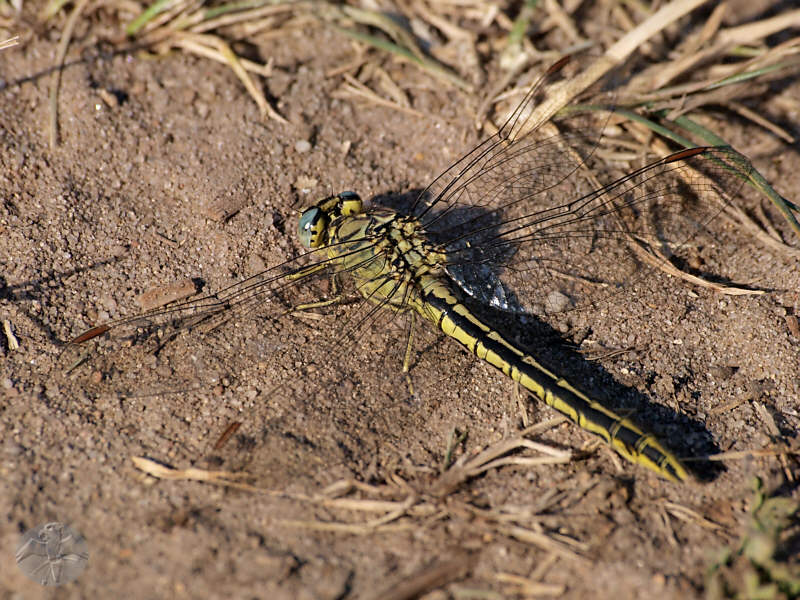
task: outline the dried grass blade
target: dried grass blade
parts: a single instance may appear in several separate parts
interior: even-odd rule
[[[430,73],[435,77],[446,82],[453,84],[466,91],[472,91],[472,86],[445,66],[425,55],[418,47],[412,36],[392,23],[388,25],[382,16],[369,11],[357,10],[348,7],[347,11],[340,12],[335,10],[321,11],[317,13],[322,19],[328,21],[332,27],[341,33],[353,39],[401,57],[417,65]],[[340,26],[334,22],[348,17],[359,22],[379,28],[395,39],[396,43],[392,42],[364,33]]]
[[[171,44],[229,65],[245,87],[260,109],[262,116],[267,116],[284,124],[289,123],[270,106],[263,93],[255,84],[246,71],[256,71],[263,75],[266,67],[240,58],[236,55],[227,43],[219,37],[207,34],[199,34],[183,32],[176,32]]]
[[[624,36],[608,49],[602,56],[576,77],[554,85],[547,100],[535,109],[528,121],[532,123],[546,122],[550,117],[566,106],[571,100],[584,91],[615,67],[622,63],[634,51],[650,38],[684,15],[705,2],[705,0],[675,0],[664,6]]]
[[[56,56],[56,67],[49,97],[49,114],[50,116],[48,133],[50,148],[54,150],[58,142],[58,97],[61,79],[61,74],[65,59],[68,45],[79,16],[88,3],[88,0],[78,0],[68,18],[61,36]]]

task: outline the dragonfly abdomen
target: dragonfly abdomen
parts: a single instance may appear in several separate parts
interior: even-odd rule
[[[563,414],[583,429],[600,437],[628,460],[650,468],[669,480],[680,481],[689,479],[689,475],[678,459],[662,446],[654,436],[643,431],[630,420],[620,416],[575,388],[563,378],[558,377],[536,361],[531,355],[518,348],[480,320],[443,284],[436,283],[423,286],[426,291],[419,312],[446,334],[452,337],[480,359],[484,360],[524,387],[538,398]]]

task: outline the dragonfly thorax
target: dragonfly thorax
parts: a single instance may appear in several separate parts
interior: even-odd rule
[[[404,310],[415,306],[421,302],[421,292],[426,286],[426,280],[442,276],[444,269],[445,255],[428,238],[423,227],[417,219],[402,215],[390,209],[372,209],[356,214],[339,216],[331,222],[325,235],[325,243],[330,263],[337,263],[339,272],[347,272],[353,278],[360,293],[372,302],[399,310]]]

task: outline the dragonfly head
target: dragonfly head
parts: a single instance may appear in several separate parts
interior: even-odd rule
[[[363,202],[356,192],[346,191],[323,199],[303,211],[298,222],[298,233],[301,243],[308,248],[318,248],[327,244],[328,234],[328,227],[335,218],[361,213],[364,209]]]

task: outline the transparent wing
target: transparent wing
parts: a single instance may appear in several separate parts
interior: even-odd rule
[[[68,343],[61,361],[65,371],[78,371],[85,389],[96,394],[112,393],[126,397],[153,396],[247,386],[247,381],[267,381],[274,387],[266,394],[271,398],[300,398],[312,405],[318,418],[336,419],[337,398],[366,377],[380,380],[402,397],[405,386],[401,371],[408,332],[407,316],[368,299],[360,289],[371,282],[356,280],[344,272],[341,250],[336,261],[329,258],[327,248],[312,251],[211,294],[91,328]],[[416,327],[415,340],[430,338],[422,327]],[[385,260],[377,252],[374,261]],[[390,410],[403,410],[401,405]]]
[[[397,425],[433,411],[436,404],[422,405],[409,393],[402,371],[409,330],[408,315],[374,305],[359,293],[359,282],[345,275],[334,288],[331,277],[342,272],[339,264],[330,262],[325,251],[317,251],[268,270],[217,293],[90,329],[69,343],[62,364],[85,392],[97,397],[164,398],[165,402],[141,402],[141,409],[149,411],[145,439],[153,435],[171,440],[200,410],[233,414],[238,406],[245,423],[253,412],[269,415],[267,420],[250,425],[251,435],[240,435],[222,451],[227,467],[257,473],[267,464],[284,464],[280,472],[299,478],[308,476],[308,465],[323,467],[318,456],[326,456],[325,472],[339,462],[346,470],[359,463],[362,470],[391,444],[401,448],[417,442],[400,439]],[[435,331],[416,323],[412,367],[422,360],[432,361],[429,354],[451,350],[449,345],[441,344]],[[437,400],[443,395],[433,382],[415,389]],[[173,406],[186,406],[185,402],[169,402],[177,396],[191,399],[193,410],[175,415]],[[248,411],[250,402],[266,405],[267,409]],[[316,304],[313,309],[289,312],[306,303]],[[297,469],[298,456],[307,456],[304,469]],[[193,454],[206,451],[198,439]],[[464,357],[462,368],[469,370],[473,362]],[[381,439],[381,448],[369,445],[373,439]],[[341,301],[325,305],[319,304],[340,297]],[[132,428],[139,421],[134,412]]]
[[[95,327],[79,335],[67,344],[63,363],[74,367],[87,360],[103,378],[100,387],[110,387],[115,391],[128,395],[165,393],[215,385],[231,371],[227,366],[237,354],[245,354],[256,363],[264,356],[285,351],[292,345],[285,333],[284,318],[296,308],[329,300],[335,291],[331,287],[331,279],[342,268],[319,249],[266,270],[212,294],[156,309]],[[243,325],[246,321],[255,321],[257,332]],[[143,376],[149,380],[144,386]]]
[[[595,154],[603,138],[604,124],[595,113],[574,111],[556,120],[533,109],[558,87],[550,84],[565,75],[573,60],[565,59],[552,66],[529,91],[499,131],[451,166],[419,195],[410,213],[420,219],[430,238],[448,253],[448,273],[467,294],[496,308],[509,311],[542,313],[555,294],[574,308],[596,303],[647,275],[666,256],[683,256],[701,243],[700,238],[724,207],[739,194],[752,169],[746,158],[729,148],[709,148],[680,152],[624,175],[612,171]],[[641,255],[657,247],[658,257]]]
[[[124,398],[132,432],[142,429],[135,442],[153,450],[158,443],[186,439],[186,452],[194,458],[207,455],[224,462],[226,469],[245,470],[257,477],[262,473],[272,483],[276,471],[289,482],[312,476],[326,477],[333,468],[364,470],[378,456],[409,444],[396,425],[435,410],[411,398],[402,371],[408,328],[407,315],[375,306],[360,294],[354,277],[343,276],[335,287],[331,281],[342,269],[321,250],[277,266],[217,293],[90,329],[69,343],[56,379],[71,379],[81,392],[114,404]],[[215,422],[215,413],[221,414],[219,431],[233,419],[245,422],[241,432],[220,450],[210,446],[214,439],[202,437],[203,428],[186,437],[182,429]],[[419,325],[415,329],[414,367],[424,351],[437,348],[435,332]],[[442,395],[423,385],[416,389],[437,399]],[[289,312],[308,302],[316,305],[306,310]],[[465,370],[473,363],[464,357]],[[341,302],[319,304],[341,297]]]
[[[413,216],[419,219],[431,234],[447,231],[454,225],[462,225],[484,218],[488,213],[526,199],[534,194],[543,193],[572,177],[599,144],[603,126],[592,113],[572,114],[570,131],[559,131],[550,122],[552,114],[536,112],[536,107],[547,102],[548,95],[558,89],[554,84],[558,78],[568,76],[571,68],[579,68],[579,63],[568,56],[550,67],[531,88],[496,133],[477,146],[435,179],[419,194],[409,212]]]
[[[567,297],[572,306],[579,307],[628,286],[652,269],[653,260],[643,260],[642,253],[653,247],[660,251],[659,260],[675,255],[685,258],[701,235],[742,188],[752,168],[748,160],[728,147],[708,147],[681,151],[603,185],[598,182],[609,175],[589,160],[564,179],[543,188],[538,181],[539,150],[537,145],[527,145],[514,153],[515,161],[506,161],[474,178],[465,186],[473,196],[490,192],[509,201],[464,223],[454,224],[437,233],[448,254],[448,272],[468,294],[499,309],[540,312],[555,292]],[[527,183],[532,171],[536,181]]]

